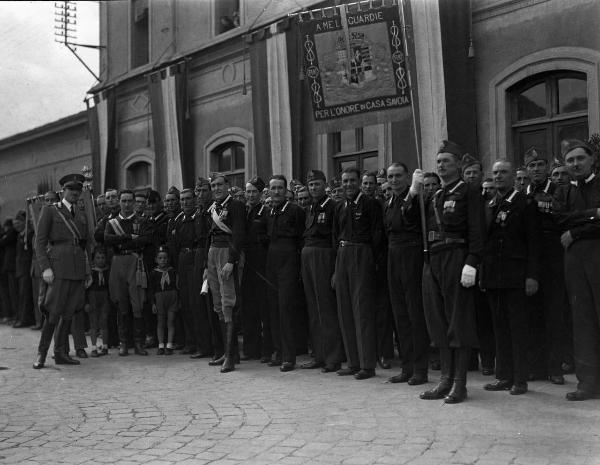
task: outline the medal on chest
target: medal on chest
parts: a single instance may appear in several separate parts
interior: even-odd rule
[[[497,213],[497,214],[495,222],[498,224],[500,224],[501,227],[505,227],[506,223],[507,215],[508,217],[508,212],[503,210],[502,210]]]
[[[538,200],[537,204],[538,208],[539,211],[543,213],[550,213],[551,211],[551,206],[552,206],[551,202],[546,201]]]
[[[326,221],[326,213],[324,212],[320,212],[318,215],[317,219],[317,223],[320,224],[324,224]]]
[[[454,200],[445,200],[443,206],[443,213],[445,214],[450,213],[454,213],[456,208],[456,201]]]

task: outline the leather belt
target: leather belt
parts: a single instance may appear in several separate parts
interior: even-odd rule
[[[428,231],[428,241],[430,242],[443,241],[448,239],[465,241],[464,235],[460,233],[452,233],[437,231]]]
[[[118,250],[120,251],[115,251],[115,255],[131,255],[136,254],[136,252],[132,250]]]
[[[342,240],[338,243],[341,247],[358,246],[367,246],[371,244],[364,242],[354,242]]]
[[[466,245],[466,240],[464,239],[458,239],[446,238],[446,239],[438,241],[436,241],[430,245],[430,250],[433,251],[438,248],[449,245]]]

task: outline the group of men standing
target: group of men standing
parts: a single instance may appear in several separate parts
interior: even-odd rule
[[[232,197],[228,176],[216,172],[209,180],[200,178],[194,188],[169,191],[163,200],[155,190],[138,200],[133,191],[108,189],[103,198],[109,208],[96,227],[95,242],[108,248],[111,256],[110,297],[116,307],[120,356],[127,355],[131,328],[136,353],[146,355],[148,338],[155,333],[144,294],[144,272],[152,267],[157,251],[165,246],[177,272],[183,351],[193,358],[214,357],[209,363],[226,372],[234,370],[239,357],[236,321],[242,324],[244,359],[258,359],[285,372],[296,369],[296,356],[310,339],[314,359],[302,366],[361,379],[371,378],[382,355],[382,326],[374,303],[383,297],[390,307],[403,370],[389,382],[421,385],[428,382],[430,344],[439,349],[441,376],[436,386],[420,394],[421,399],[442,399],[449,404],[462,402],[467,396],[466,382],[473,349],[479,348],[483,369],[497,378],[483,389],[526,394],[531,370],[528,361],[530,323],[527,317],[535,295],[544,312],[549,380],[563,385],[562,363],[569,344],[567,294],[571,304],[577,390],[566,395],[569,400],[583,400],[600,394],[600,184],[593,170],[594,155],[585,142],[570,140],[564,157],[574,181],[560,185],[551,181],[548,162],[532,151],[524,160],[531,182],[525,191],[517,186],[513,163],[500,159],[493,164],[490,190],[484,184],[481,164],[463,153],[458,145],[445,140],[436,156],[437,176],[416,169],[411,175],[403,163],[393,163],[385,173],[388,195],[380,198],[364,179],[374,177],[349,167],[341,173],[342,199],[327,194],[327,179],[322,171],[310,170],[305,181],[310,200],[303,208],[293,199],[284,176],[272,175],[267,185],[257,176],[246,183],[246,203]],[[62,339],[63,325],[82,302],[88,241],[84,217],[70,211],[82,183],[67,179],[63,184],[63,201],[42,210],[35,243],[43,280],[48,284],[45,303],[49,316],[44,324],[35,369],[43,366],[55,324]],[[386,295],[380,296],[382,269]],[[302,326],[307,311],[308,328]]]

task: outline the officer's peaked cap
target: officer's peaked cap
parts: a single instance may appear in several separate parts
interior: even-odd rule
[[[85,177],[81,174],[77,173],[72,173],[74,174],[69,174],[62,177],[59,181],[59,183],[63,189],[82,190],[84,181],[85,181]]]

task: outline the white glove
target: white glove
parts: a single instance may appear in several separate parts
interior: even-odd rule
[[[421,169],[417,169],[413,172],[412,179],[412,183],[409,190],[409,194],[412,196],[416,196],[419,192],[424,181],[424,173]]]
[[[476,272],[475,268],[469,265],[465,264],[462,270],[461,281],[460,281],[463,286],[467,288],[471,287],[475,285]]]
[[[54,275],[52,269],[50,268],[43,270],[42,277],[43,281],[47,283],[48,284],[52,284],[54,279]]]

